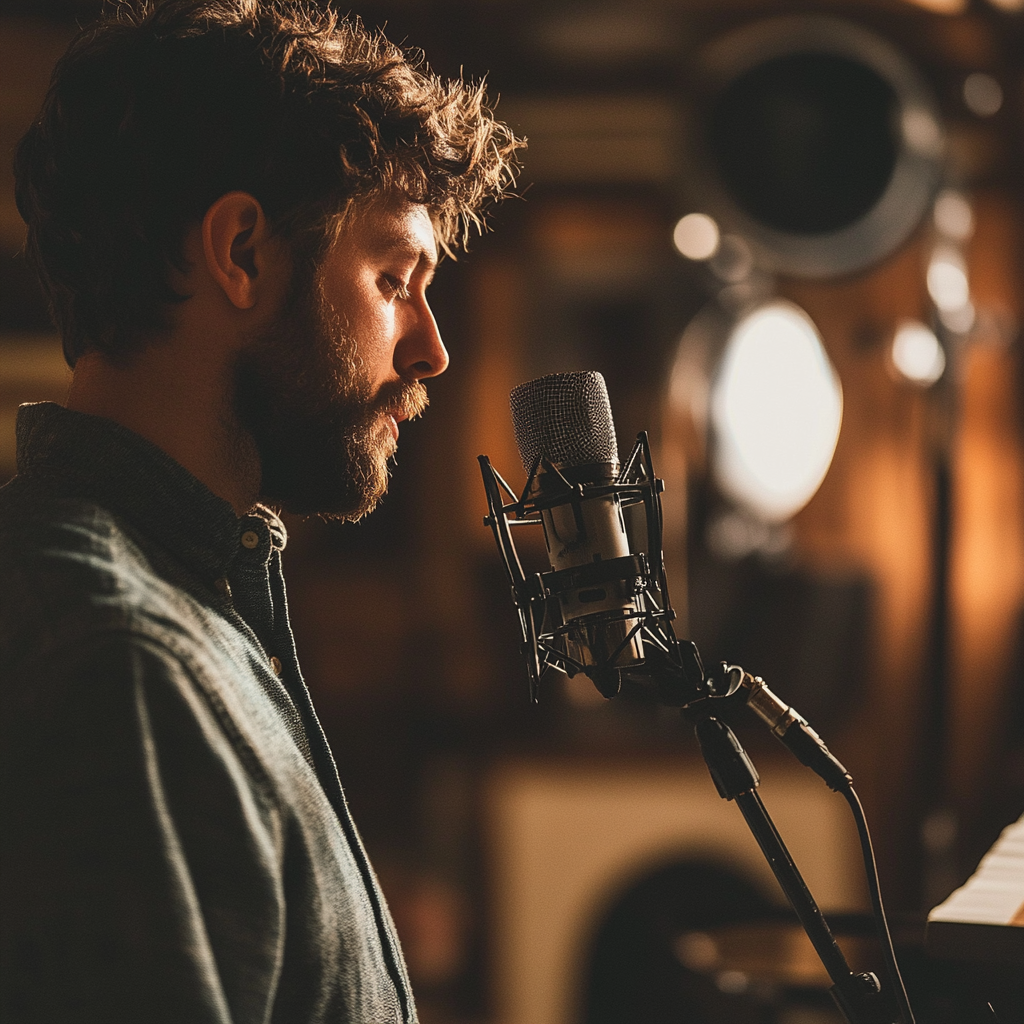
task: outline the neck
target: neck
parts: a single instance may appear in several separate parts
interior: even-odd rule
[[[239,516],[251,508],[259,496],[260,463],[252,439],[237,425],[231,404],[232,384],[230,365],[191,346],[186,360],[178,343],[158,339],[150,343],[125,366],[115,365],[93,351],[78,359],[66,404],[69,409],[110,419],[152,442],[180,464],[217,495],[229,502]]]

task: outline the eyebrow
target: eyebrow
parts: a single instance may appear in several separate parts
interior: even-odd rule
[[[426,275],[428,283],[433,277],[439,262],[438,253],[420,246],[404,235],[396,234],[383,237],[373,248],[373,253],[379,257],[397,253],[414,258],[417,264],[417,269],[422,269]]]

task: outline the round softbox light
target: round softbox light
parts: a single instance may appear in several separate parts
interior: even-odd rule
[[[852,23],[825,16],[792,16],[748,24],[713,43],[703,55],[697,72],[702,94],[689,135],[697,200],[728,228],[748,238],[765,269],[807,277],[828,277],[856,271],[885,257],[902,243],[925,215],[941,179],[944,139],[935,103],[917,71],[891,43]]]

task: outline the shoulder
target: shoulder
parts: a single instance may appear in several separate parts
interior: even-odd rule
[[[85,499],[62,496],[31,480],[19,478],[0,490],[0,654],[7,666],[16,665],[22,658],[71,640],[82,641],[92,633],[129,627],[160,585],[146,557],[117,516],[109,510]]]
[[[101,622],[96,616],[76,617],[72,630],[42,637],[37,647],[12,664],[0,664],[0,746],[4,777],[23,768],[35,776],[42,754],[49,774],[73,788],[77,783],[67,773],[87,772],[99,778],[129,778],[147,766],[138,760],[159,749],[161,762],[174,763],[173,775],[191,777],[200,764],[210,781],[215,766],[260,791],[268,804],[276,802],[274,788],[242,707],[201,644],[185,644],[177,631],[160,631],[148,617],[123,615]]]
[[[48,561],[57,564],[81,563],[83,557],[93,556],[95,567],[102,561],[112,562],[116,549],[123,547],[124,531],[113,513],[88,499],[65,496],[42,480],[17,477],[0,489],[0,554],[5,570],[24,564],[38,565]]]
[[[220,747],[231,746],[230,730],[225,731],[217,706],[211,706],[202,671],[157,637],[129,629],[98,630],[74,644],[59,646],[15,671],[0,689],[0,719],[8,748],[29,742],[41,749],[72,751],[82,746],[118,746],[110,741],[120,736],[128,746],[143,748],[169,723],[177,723],[172,731],[178,742],[191,732],[201,733]]]
[[[112,510],[83,498],[62,496],[21,477],[0,491],[0,700],[11,720],[66,721],[74,729],[76,717],[84,721],[97,709],[120,707],[129,715],[139,699],[147,703],[157,694],[174,695],[232,744],[247,761],[254,742],[243,734],[240,723],[254,717],[251,705],[259,695],[259,684],[251,677],[245,640],[211,605],[205,604],[190,573],[180,567],[171,572],[152,538],[140,537]]]

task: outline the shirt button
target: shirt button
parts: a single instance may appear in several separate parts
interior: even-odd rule
[[[270,663],[272,670],[276,676],[280,676],[282,672],[282,664],[279,658],[275,656],[271,656]]]
[[[226,578],[220,578],[214,581],[214,588],[224,597],[230,598],[231,594],[231,590],[229,582]]]
[[[251,550],[256,548],[259,544],[259,536],[255,531],[249,530],[242,533],[241,538],[241,542],[244,547]]]

